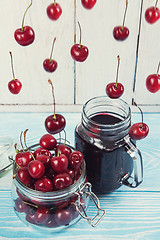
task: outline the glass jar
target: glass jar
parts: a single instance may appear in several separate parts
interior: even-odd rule
[[[78,180],[70,186],[62,190],[55,191],[49,192],[43,192],[32,189],[28,187],[21,183],[16,174],[18,167],[14,161],[13,168],[13,176],[15,176],[12,186],[12,202],[15,212],[21,221],[25,223],[28,226],[38,231],[55,232],[62,230],[70,226],[78,221],[82,217],[86,219],[93,227],[97,225],[104,216],[105,214],[105,210],[101,209],[98,198],[91,190],[91,184],[86,181],[86,166],[84,161],[82,165],[80,170],[81,174]],[[88,217],[86,212],[90,199],[93,200],[97,209],[97,215],[93,218]]]
[[[131,111],[129,105],[121,99],[112,99],[106,96],[99,96],[91,99],[84,104],[82,114],[81,122],[76,126],[75,133],[75,145],[76,149],[82,152],[85,158],[86,164],[87,179],[92,185],[93,191],[100,193],[106,193],[114,190],[118,188],[123,184],[124,184],[130,187],[136,187],[143,181],[143,169],[141,153],[137,148],[134,142],[131,141],[128,134],[129,129],[131,125]]]

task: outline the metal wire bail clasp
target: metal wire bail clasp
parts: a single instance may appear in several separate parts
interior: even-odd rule
[[[96,227],[97,226],[104,216],[106,212],[104,209],[101,209],[98,197],[91,191],[91,184],[88,182],[83,185],[83,187],[77,192],[75,192],[78,197],[78,199],[74,204],[76,208],[76,209],[80,215],[90,223],[92,227]],[[97,208],[97,214],[92,218],[88,217],[86,212],[85,209],[80,200],[84,193],[86,198],[90,197],[93,201],[95,205]]]

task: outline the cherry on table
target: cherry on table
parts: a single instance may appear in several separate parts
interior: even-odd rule
[[[117,58],[118,60],[117,71],[116,78],[116,82],[114,82],[107,84],[106,88],[105,91],[106,89],[106,94],[111,98],[116,99],[114,98],[118,98],[123,94],[124,90],[124,86],[120,83],[118,83],[118,76],[119,70],[120,58],[118,54]]]
[[[35,179],[40,178],[44,175],[45,169],[45,167],[43,163],[37,160],[32,160],[28,165],[28,171],[31,176],[31,177]]]
[[[28,26],[24,26],[24,21],[26,13],[31,6],[32,4],[32,0],[31,1],[31,2],[27,9],[26,10],[23,17],[22,23],[22,27],[18,29],[14,32],[14,37],[18,44],[20,44],[22,46],[26,46],[31,44],[31,42],[32,44],[35,38],[35,34],[33,29],[31,28],[33,27]]]
[[[158,7],[157,9],[157,6],[158,0],[156,0],[156,2],[155,6],[150,7],[146,9],[145,14],[145,19],[149,24],[153,24],[159,20],[160,16],[160,11]]]
[[[50,19],[55,21],[56,20],[60,17],[62,13],[62,9],[60,5],[57,3],[56,4],[56,0],[54,0],[54,3],[52,3],[48,6],[46,12],[47,10],[47,14]]]
[[[13,61],[12,52],[8,52],[10,53],[11,60],[11,64],[12,70],[13,80],[12,80],[8,83],[8,87],[9,91],[13,94],[18,94],[20,91],[22,87],[22,83],[17,79],[15,77],[13,65]]]
[[[48,80],[48,83],[51,85],[52,89],[53,100],[54,108],[54,114],[49,116],[45,119],[45,127],[48,133],[53,134],[55,134],[60,132],[65,129],[66,122],[65,118],[60,114],[56,114],[55,111],[55,101],[54,90],[53,85],[51,80]]]
[[[81,2],[84,8],[88,9],[92,9],[96,3],[98,1],[96,0],[81,0]]]
[[[128,0],[126,0],[126,6],[124,15],[123,22],[122,26],[116,26],[113,30],[113,35],[116,40],[121,41],[125,40],[129,35],[129,30],[128,28],[124,26],[125,22],[126,15],[128,4]]]
[[[57,143],[57,140],[50,134],[46,134],[44,135],[40,138],[40,139],[39,143],[41,147],[48,150],[52,150],[56,147]]]
[[[51,157],[50,163],[54,171],[58,173],[61,173],[66,171],[68,167],[68,157],[67,159],[66,155],[62,154],[61,155],[53,157],[52,159]]]
[[[134,105],[138,107],[141,113],[142,118],[142,122],[136,123],[132,125],[129,129],[129,136],[134,140],[139,140],[144,138],[148,135],[149,131],[149,129],[148,125],[143,122],[143,113],[140,107],[139,108],[135,102],[134,101]]]
[[[56,38],[54,38],[51,51],[50,58],[48,58],[43,61],[43,65],[44,69],[48,72],[54,72],[57,68],[58,64],[56,63],[58,62],[53,59],[52,58],[53,53],[54,45]]]
[[[78,24],[80,31],[80,39],[79,44],[74,44],[71,49],[71,55],[74,60],[79,62],[83,62],[87,59],[89,52],[88,48],[85,46],[81,44],[81,27],[79,21]]]
[[[146,82],[146,86],[149,92],[150,91],[151,93],[155,93],[160,90],[160,77],[159,73],[160,61],[158,66],[157,73],[158,74],[151,74],[147,77]]]

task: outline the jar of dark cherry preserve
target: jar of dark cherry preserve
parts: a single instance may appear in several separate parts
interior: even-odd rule
[[[75,147],[84,154],[86,165],[87,179],[92,185],[93,191],[100,193],[106,193],[114,190],[118,188],[123,184],[133,188],[137,187],[143,181],[143,167],[141,154],[135,144],[129,137],[128,133],[131,123],[131,111],[129,105],[121,99],[112,99],[106,96],[99,96],[91,99],[84,104],[82,112],[82,117],[81,121],[77,126],[75,130]]]

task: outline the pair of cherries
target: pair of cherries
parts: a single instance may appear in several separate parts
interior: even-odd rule
[[[16,155],[15,161],[19,167],[17,174],[18,179],[25,185],[36,190],[44,192],[56,191],[59,190],[64,189],[69,186],[76,181],[80,177],[81,173],[81,166],[84,160],[83,154],[78,151],[73,151],[67,146],[63,144],[57,144],[56,140],[53,136],[49,134],[45,134],[39,141],[40,147],[33,152],[29,151],[18,152]]]

